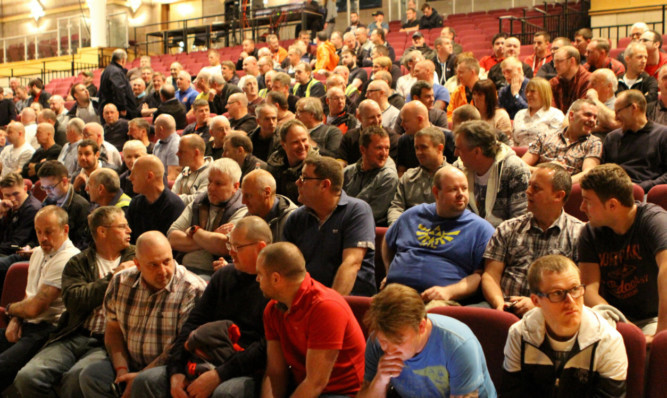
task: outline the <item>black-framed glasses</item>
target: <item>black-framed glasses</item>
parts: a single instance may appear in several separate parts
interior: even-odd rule
[[[617,110],[615,110],[616,115],[617,114],[626,109],[632,106],[633,104],[634,103],[630,103],[626,105]]]
[[[304,183],[305,181],[312,180],[324,180],[324,178],[314,177],[307,177],[302,174],[301,174],[298,179],[301,183]]]
[[[245,247],[253,245],[257,243],[258,242],[246,243],[248,244],[239,245],[233,244],[229,242],[226,242],[226,247],[228,251],[232,251],[237,252],[241,249]]]
[[[585,292],[585,284],[581,284],[576,286],[569,289],[563,290],[558,290],[547,293],[537,292],[535,294],[540,297],[546,297],[550,302],[555,303],[563,302],[568,294],[574,299],[581,297]]]
[[[51,191],[55,189],[56,187],[62,183],[62,179],[61,181],[52,186],[43,185],[41,186],[42,190],[47,191]]]
[[[108,228],[112,228],[127,229],[129,228],[129,224],[127,223],[123,223],[125,224],[111,225],[104,225],[101,227]]]

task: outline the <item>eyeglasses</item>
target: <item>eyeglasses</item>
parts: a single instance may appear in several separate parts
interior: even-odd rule
[[[41,186],[42,190],[47,191],[53,191],[56,187],[62,183],[62,180],[56,184],[52,186],[43,185]]]
[[[248,244],[239,245],[233,244],[229,242],[227,242],[226,245],[227,250],[230,251],[238,252],[242,248],[256,244],[258,242],[246,243]]]
[[[634,104],[632,103],[630,103],[624,106],[619,109],[615,110],[616,115],[617,114],[624,110],[625,109],[630,107]]]
[[[102,226],[105,228],[112,228],[127,229],[129,228],[129,224],[125,223],[124,224],[114,225]]]
[[[558,290],[551,292],[547,293],[537,292],[535,294],[540,297],[546,297],[550,302],[555,303],[563,302],[568,294],[574,299],[581,297],[585,291],[585,284],[583,284],[564,290]]]
[[[312,177],[307,177],[302,174],[298,179],[301,183],[304,183],[305,181],[312,180],[324,180],[324,178]]]

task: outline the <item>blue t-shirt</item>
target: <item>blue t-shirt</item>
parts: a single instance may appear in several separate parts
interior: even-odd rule
[[[399,376],[391,379],[391,383],[399,394],[403,397],[448,397],[452,395],[465,395],[477,390],[480,398],[495,398],[497,395],[489,374],[481,345],[471,330],[464,324],[456,319],[436,314],[428,314],[433,326],[428,340],[423,350],[415,356],[405,362],[405,366]],[[381,357],[384,353],[375,337],[371,336],[368,340],[365,355],[365,381],[371,383],[377,372],[377,366]]]
[[[435,204],[422,204],[406,210],[388,230],[385,236],[388,247],[396,252],[387,276],[387,283],[400,283],[411,287],[421,292],[433,286],[446,286],[456,283],[483,267],[483,253],[494,231],[493,225],[466,209],[457,219],[448,219],[437,216]]]
[[[197,96],[200,93],[190,85],[189,87],[184,93],[179,89],[176,93],[176,98],[186,107],[186,112],[189,111]]]
[[[433,88],[435,101],[441,100],[442,101],[448,104],[449,104],[450,100],[450,94],[448,90],[443,86],[437,83],[433,83]],[[408,94],[407,99],[406,97],[406,102],[410,102],[412,100],[411,98],[411,94]]]
[[[357,274],[357,281],[352,291],[352,295],[371,295],[375,293],[374,251],[375,233],[375,223],[371,208],[365,201],[350,197],[342,190],[338,205],[335,210],[323,224],[319,225],[319,218],[307,206],[302,206],[292,212],[286,220],[283,231],[283,240],[290,242],[299,247],[306,261],[306,268],[313,278],[328,287],[332,286],[337,271],[342,262],[343,250],[347,248],[367,248],[360,270]],[[359,281],[366,282],[360,286]]]

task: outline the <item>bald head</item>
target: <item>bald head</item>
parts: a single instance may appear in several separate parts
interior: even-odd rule
[[[147,173],[149,172],[153,174],[155,177],[161,181],[164,174],[164,166],[161,160],[154,155],[147,155],[141,157],[137,159],[134,165],[133,170],[143,171]]]
[[[243,186],[251,186],[256,188],[261,191],[263,191],[267,189],[270,190],[271,196],[275,196],[276,188],[276,182],[272,174],[266,170],[260,169],[256,169],[247,174],[243,179]]]
[[[147,248],[166,248],[167,251],[171,252],[171,247],[167,238],[159,231],[147,231],[142,234],[137,238],[136,245],[136,251],[135,255],[138,259],[141,262],[147,252]]]
[[[156,135],[158,139],[164,139],[176,132],[176,124],[175,119],[171,115],[163,113],[164,114],[159,115],[155,122]]]
[[[35,110],[29,107],[27,107],[22,110],[21,115],[21,122],[25,125],[32,123],[36,120],[36,115]]]
[[[101,124],[95,122],[85,123],[83,130],[83,139],[90,139],[97,143],[100,148],[104,140],[104,130]]]
[[[361,123],[363,129],[364,128],[375,125],[381,125],[382,119],[382,112],[380,107],[376,101],[369,99],[365,99],[367,100],[362,101],[357,109],[356,116]]]

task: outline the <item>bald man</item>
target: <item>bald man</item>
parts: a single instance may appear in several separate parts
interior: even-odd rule
[[[382,126],[386,129],[392,129],[400,113],[401,112],[387,101],[390,93],[390,87],[384,80],[373,80],[368,85],[366,93],[366,97],[373,100],[379,104],[382,115]]]
[[[156,230],[165,234],[173,222],[178,218],[185,208],[185,205],[181,199],[164,185],[164,167],[160,159],[153,155],[141,156],[135,163],[130,174],[134,192],[138,194],[130,201],[127,217],[132,230],[131,241],[134,242],[143,232]]]
[[[25,126],[18,122],[10,122],[7,128],[7,139],[8,143],[0,153],[0,178],[5,176],[10,173],[15,172],[21,172],[23,167],[31,158],[35,150],[25,136]]]
[[[203,293],[206,286],[204,281],[181,266],[173,259],[171,247],[166,237],[159,231],[148,231],[137,238],[135,266],[112,277],[104,299],[104,307],[106,315],[105,341],[108,357],[90,361],[80,375],[80,386],[84,397],[115,397],[114,384],[125,384],[126,391],[131,392],[134,378],[143,370],[152,368],[155,364],[165,360],[170,349],[174,338],[178,335],[190,312]]]
[[[30,179],[34,182],[37,181],[37,174],[44,161],[57,159],[63,147],[55,143],[54,137],[55,131],[52,125],[48,123],[40,123],[37,129],[36,138],[40,146],[33,154],[29,161],[23,166],[22,173],[23,177]]]
[[[282,195],[276,194],[276,182],[273,176],[266,170],[258,169],[247,174],[243,180],[241,188],[243,205],[244,203],[248,210],[248,214],[260,217],[268,223],[275,240],[278,241],[282,240],[284,223],[291,212],[298,208],[289,198]]]
[[[228,119],[224,116],[217,116],[209,120],[209,132],[213,140],[206,141],[206,145],[205,156],[210,157],[214,160],[221,158],[223,153],[224,138],[231,132],[231,127]]]
[[[86,190],[89,195],[90,201],[93,205],[93,209],[99,206],[114,206],[122,209],[126,215],[131,198],[123,192],[120,186],[120,181],[119,177],[115,171],[107,168],[99,168],[94,171],[90,175],[86,186]]]
[[[121,118],[116,105],[110,103],[104,106],[102,115],[105,123],[104,128],[104,133],[105,139],[115,147],[119,152],[122,151],[123,144],[128,140],[128,119]]]
[[[248,113],[248,100],[244,93],[235,93],[230,96],[226,106],[229,113],[229,120],[232,130],[239,130],[244,131],[249,134],[257,127],[257,121],[254,115]]]
[[[84,125],[83,132],[83,139],[89,139],[93,141],[98,145],[100,152],[100,160],[108,163],[118,170],[122,165],[122,160],[119,152],[114,145],[105,140],[105,130],[99,123],[91,122]]]
[[[492,225],[467,209],[468,201],[468,182],[464,173],[450,165],[438,169],[432,180],[431,190],[436,203],[418,205],[405,211],[392,225],[385,236],[382,248],[382,257],[388,272],[386,282],[403,284],[413,288],[419,292],[425,302],[460,302],[474,294],[479,286],[483,269],[483,256],[486,246],[494,231]]]

